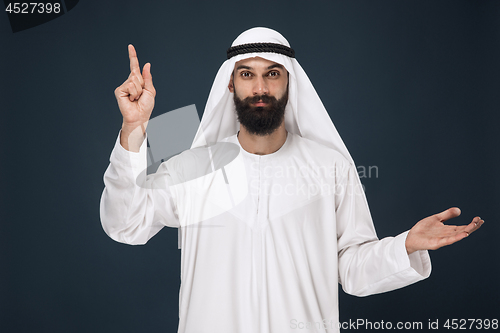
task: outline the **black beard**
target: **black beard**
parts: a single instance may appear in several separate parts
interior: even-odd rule
[[[248,97],[242,100],[238,98],[235,90],[233,97],[238,120],[243,127],[251,134],[262,136],[268,135],[274,132],[282,123],[284,119],[285,108],[288,101],[288,86],[285,94],[278,100],[273,96],[263,95],[259,95]],[[268,104],[264,107],[255,107],[250,104],[259,102],[260,101]]]

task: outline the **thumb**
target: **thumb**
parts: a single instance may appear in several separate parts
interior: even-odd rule
[[[436,218],[437,216],[440,221],[445,221],[452,218],[459,216],[461,214],[461,210],[457,207],[452,207],[440,213],[436,214]]]
[[[143,77],[144,83],[144,87],[145,89],[154,93],[155,91],[152,80],[151,69],[151,65],[150,63],[146,63],[144,66],[142,75]]]

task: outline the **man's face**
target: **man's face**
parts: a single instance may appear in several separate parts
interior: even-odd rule
[[[261,135],[268,135],[275,131],[283,122],[285,109],[288,99],[288,73],[282,65],[259,57],[255,57],[236,62],[232,77],[228,86],[230,92],[234,93],[234,101],[239,122],[252,134]]]

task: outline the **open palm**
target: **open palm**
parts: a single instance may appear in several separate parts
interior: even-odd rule
[[[463,239],[479,228],[484,222],[479,216],[475,217],[470,224],[461,226],[451,225],[446,225],[442,222],[458,216],[462,213],[459,208],[453,207],[442,212],[428,217],[421,220],[416,224],[412,228],[409,232],[406,241],[406,247],[408,254],[412,253],[419,250],[434,250],[444,246],[452,244]]]

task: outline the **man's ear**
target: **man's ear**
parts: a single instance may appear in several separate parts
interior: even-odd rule
[[[231,76],[228,86],[229,91],[232,93],[234,93],[233,75],[232,73]]]

